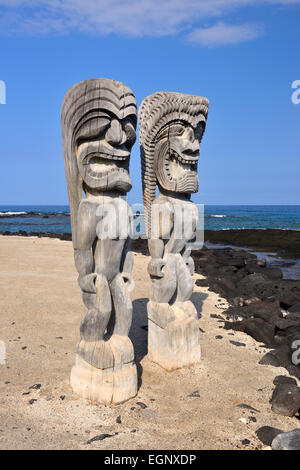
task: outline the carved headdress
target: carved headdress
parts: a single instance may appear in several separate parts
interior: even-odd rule
[[[157,157],[155,150],[162,129],[172,123],[180,122],[190,126],[195,130],[200,122],[204,131],[208,112],[209,100],[203,97],[172,92],[157,92],[145,98],[139,109],[139,120],[140,138],[143,192],[145,215],[145,219],[148,235],[150,234],[151,228],[151,206],[155,197],[157,181],[157,167],[156,163]],[[184,192],[184,184],[179,188],[170,178],[169,183],[172,190],[176,192]],[[192,189],[185,192],[194,192]]]
[[[130,89],[122,83],[114,80],[99,78],[84,81],[76,84],[67,91],[63,101],[61,114],[63,145],[63,150],[71,216],[72,236],[74,248],[76,248],[76,223],[78,208],[83,196],[83,183],[86,175],[91,181],[95,181],[94,188],[97,184],[97,178],[101,181],[100,188],[103,191],[107,190],[108,182],[108,176],[105,174],[100,177],[91,171],[83,175],[80,171],[76,149],[80,142],[85,141],[93,147],[93,153],[101,152],[99,143],[98,149],[92,142],[101,131],[103,125],[99,118],[104,111],[115,119],[121,121],[131,116],[135,128],[137,111],[135,97]],[[125,160],[122,154],[127,155],[126,159],[129,161],[129,152],[120,149],[121,155],[112,149],[111,155],[103,154],[104,158],[118,161]],[[118,188],[118,179],[113,176],[111,186]],[[88,163],[92,163],[91,157],[87,154],[85,158],[90,158]],[[128,174],[128,181],[130,186],[130,179]]]

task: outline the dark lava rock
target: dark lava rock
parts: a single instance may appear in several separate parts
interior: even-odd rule
[[[205,241],[209,241],[212,243],[220,243],[238,246],[244,246],[261,249],[264,251],[276,251],[284,254],[291,258],[300,258],[300,235],[299,231],[295,230],[268,229],[263,231],[263,237],[262,235],[262,231],[258,229],[245,229],[243,230],[233,229],[231,230],[219,230],[221,231],[209,230],[205,230]]]
[[[248,439],[244,439],[240,442],[244,445],[249,445],[250,444],[250,440]]]
[[[116,418],[116,422],[119,424],[121,424],[122,420],[121,422],[121,416],[119,416]]]
[[[244,403],[241,403],[237,405],[238,408],[247,409],[247,410],[255,412],[260,413],[260,411],[256,409],[251,406]]]
[[[218,335],[214,338],[217,339],[221,339],[224,338],[220,335]]]
[[[246,345],[246,344],[241,342],[230,340],[230,343],[238,347],[245,347]]]
[[[263,343],[267,345],[274,345],[274,328],[266,322],[259,318],[250,318],[242,321],[242,325],[244,328],[244,332],[249,335],[257,341]]]
[[[275,280],[281,279],[282,277],[282,273],[280,269],[278,268],[271,268],[261,267],[257,262],[253,262],[251,263],[246,265],[245,269],[248,274],[252,274],[256,273],[261,274],[268,279]]]
[[[279,302],[264,302],[260,301],[241,307],[231,307],[226,311],[226,315],[234,319],[240,317],[244,319],[249,318],[260,318],[267,322],[274,323],[278,320],[282,318]]]
[[[137,406],[138,405],[143,409],[147,408],[147,405],[145,403],[141,402],[136,402]]]
[[[209,283],[207,279],[197,279],[195,283],[197,286],[202,287],[208,287],[209,285]]]
[[[277,358],[279,361],[281,366],[284,367],[291,365],[292,354],[290,345],[288,344],[282,344],[276,348],[274,352],[274,354]]]
[[[237,283],[237,286],[235,292],[235,296],[248,297],[258,297],[262,300],[266,300],[270,297],[273,297],[279,300],[282,308],[287,309],[291,306],[300,301],[300,285],[299,281],[285,280],[276,280],[278,281],[269,280],[260,273],[256,273],[247,276]]]
[[[275,326],[280,330],[286,330],[292,328],[294,329],[295,328],[299,326],[300,326],[300,318],[298,322],[293,320],[284,318],[285,319],[280,319],[276,321]]]
[[[288,312],[285,318],[288,320],[297,321],[295,322],[300,322],[300,312]]]
[[[236,285],[235,284],[235,278],[232,276],[228,276],[226,277],[220,278],[215,278],[210,280],[210,290],[212,290],[218,293],[222,296],[227,298],[229,297],[233,297],[235,292]]]
[[[105,439],[107,438],[114,437],[115,434],[108,434],[104,433],[99,435],[98,435],[90,439],[85,443],[88,444],[89,444],[96,441],[100,441]]]
[[[271,352],[267,352],[261,359],[259,362],[259,364],[264,365],[270,365],[275,367],[279,367],[280,366],[280,362],[277,357],[272,354]]]
[[[291,377],[280,375],[282,376],[276,376],[273,381],[273,383],[274,385],[285,384],[297,385],[297,381]]]
[[[290,375],[295,377],[300,380],[300,370],[298,366],[290,364],[292,365],[287,365],[286,368]]]
[[[195,390],[195,391],[188,395],[188,397],[195,398],[200,398],[199,390]]]
[[[298,313],[300,316],[300,302],[297,302],[297,303],[288,308],[288,312],[291,313]]]
[[[300,407],[300,388],[294,385],[286,384],[278,384],[274,390],[271,400],[272,407],[272,411],[278,414],[291,417],[295,415],[298,411]]]
[[[35,384],[31,386],[28,388],[31,389],[37,390],[41,388],[41,384]]]
[[[255,433],[260,441],[265,445],[270,446],[274,438],[279,434],[284,432],[276,428],[268,426],[263,426],[258,429],[257,429]]]
[[[272,442],[272,449],[275,450],[300,450],[300,429],[295,429],[289,432],[283,433],[277,435]]]
[[[35,404],[33,403],[37,401],[37,399],[30,399],[29,402],[30,405]]]

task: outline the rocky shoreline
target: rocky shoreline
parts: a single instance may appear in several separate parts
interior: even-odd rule
[[[291,344],[300,339],[300,281],[283,280],[280,268],[271,268],[267,266],[265,261],[257,259],[255,255],[240,249],[225,248],[211,250],[203,249],[193,253],[196,272],[205,276],[205,279],[197,281],[197,285],[207,287],[211,290],[218,293],[228,301],[229,308],[224,311],[224,328],[241,331],[251,336],[256,340],[264,344],[273,350],[268,357],[274,357],[273,362],[287,369],[290,374],[300,379],[300,368],[292,362],[293,349]]]
[[[228,301],[228,305],[223,309],[222,314],[218,318],[224,329],[243,332],[250,336],[270,350],[260,360],[259,364],[277,367],[284,367],[292,377],[278,376],[274,381],[275,388],[270,400],[272,412],[285,416],[291,417],[295,416],[299,418],[300,406],[300,388],[294,378],[300,379],[300,281],[283,280],[281,269],[268,267],[265,261],[257,258],[257,256],[244,250],[228,248],[220,249],[203,249],[193,253],[196,273],[202,274],[206,278],[197,280],[196,284],[201,287],[207,287],[212,291],[216,292]],[[284,433],[277,429],[266,426],[257,430],[257,436],[264,443],[274,449],[300,450],[300,429],[295,429],[288,433]]]
[[[241,247],[248,247],[257,251],[274,252],[284,257],[288,257],[296,259],[300,259],[300,230],[294,230],[270,229],[263,230],[261,229],[249,229],[237,230],[232,229],[228,230],[205,230],[205,240],[215,244],[231,245]]]

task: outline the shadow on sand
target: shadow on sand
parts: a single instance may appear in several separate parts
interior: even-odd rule
[[[143,369],[141,363],[142,359],[147,355],[148,347],[148,330],[147,307],[148,298],[140,298],[133,301],[133,315],[131,328],[129,334],[129,336],[133,344],[135,353],[135,361],[137,366],[138,380],[138,390],[142,384],[142,375]],[[197,310],[199,320],[200,319],[204,301],[208,296],[208,294],[197,292],[193,292],[191,299]]]

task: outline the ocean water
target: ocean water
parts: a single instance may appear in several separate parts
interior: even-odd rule
[[[269,228],[287,230],[287,229],[300,230],[300,206],[255,206],[251,205],[247,206],[206,205],[204,209],[204,229],[215,230],[244,229],[265,229]],[[69,206],[40,206],[0,206],[0,232],[8,232],[12,233],[20,230],[28,232],[47,232],[60,234],[67,233],[71,233],[69,209]],[[265,258],[270,266],[277,266],[281,268],[283,273],[284,278],[300,280],[300,260],[283,260],[275,253],[264,253],[260,252],[255,254],[261,258]],[[135,218],[135,230],[142,235],[144,232],[143,216]],[[291,261],[290,267],[286,262]],[[219,248],[225,247],[220,245]]]
[[[204,223],[205,229],[210,230],[247,229],[266,229],[268,228],[300,230],[300,206],[278,206],[253,206],[255,205],[244,206],[208,205],[204,207]],[[71,233],[69,211],[69,206],[0,206],[0,232],[4,231],[15,232],[21,230],[29,232]]]
[[[251,205],[215,206],[209,205],[205,207],[205,229],[213,230],[244,229],[283,229],[300,230],[300,205],[283,205],[265,206]]]

